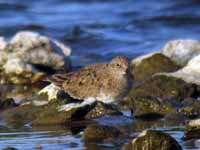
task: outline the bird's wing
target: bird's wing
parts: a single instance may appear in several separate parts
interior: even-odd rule
[[[66,80],[63,85],[64,90],[69,93],[72,97],[77,97],[80,99],[84,99],[91,96],[96,96],[97,92],[101,87],[101,79],[100,72],[104,69],[101,69],[105,66],[101,64],[96,64],[82,69],[77,72],[74,72],[72,76],[71,74],[70,80]]]
[[[58,74],[51,75],[53,76],[47,78],[46,81],[48,81],[61,88],[62,90],[63,86],[63,83],[66,81],[70,80],[70,79],[73,74],[73,72],[70,73]]]
[[[79,99],[83,99],[88,97],[91,96],[95,96],[96,91],[100,89],[101,85],[100,77],[101,78],[99,74],[100,70],[102,71],[105,66],[104,64],[98,64],[94,65],[91,65],[81,69],[79,71],[62,74],[56,74],[47,79],[49,81],[55,85],[59,87],[69,94],[71,97]],[[94,69],[97,68],[99,69]]]

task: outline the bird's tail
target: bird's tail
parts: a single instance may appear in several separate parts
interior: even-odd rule
[[[63,82],[67,80],[68,78],[67,74],[56,74],[50,77],[48,77],[44,80],[52,83],[56,86],[59,87],[61,87],[62,89]]]

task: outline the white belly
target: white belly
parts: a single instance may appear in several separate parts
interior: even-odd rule
[[[110,94],[106,94],[102,92],[100,92],[99,96],[96,97],[97,101],[100,101],[104,103],[113,103],[111,102],[115,101],[115,99],[111,93]]]

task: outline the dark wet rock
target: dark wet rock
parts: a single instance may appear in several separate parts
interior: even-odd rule
[[[200,116],[200,108],[199,110],[200,106],[200,101],[197,99],[193,98],[189,97],[191,98],[187,98],[182,101],[181,104],[182,107],[179,108],[178,113],[183,114],[183,115],[188,117],[189,118],[195,118]]]
[[[168,134],[166,133],[160,132],[162,131],[146,130],[148,131],[143,131],[139,136],[131,141],[126,145],[122,148],[125,150],[143,150],[141,149],[150,150],[182,150],[182,149],[178,142]]]
[[[100,142],[105,140],[109,140],[118,138],[120,136],[120,132],[117,128],[109,126],[101,125],[89,125],[86,129],[84,133],[84,138],[85,142]]]
[[[176,110],[176,109],[170,102],[166,101],[162,102],[158,99],[154,98],[144,98],[140,97],[142,98],[135,98],[132,104],[133,105],[134,115],[135,117],[139,117],[145,119],[155,119],[160,118]]]
[[[92,108],[90,112],[88,112],[88,114],[84,117],[87,119],[91,119],[101,117],[105,115],[120,115],[122,114],[118,109],[111,105],[106,104],[99,102],[97,102],[97,103],[93,109]]]
[[[18,106],[17,105],[14,100],[15,99],[10,98],[8,99],[4,99],[0,100],[0,109],[2,109],[0,110],[14,107]]]
[[[198,127],[195,128],[194,126],[193,128],[187,127],[186,131],[185,131],[183,139],[186,140],[195,139],[199,139],[200,137],[200,128]]]
[[[3,150],[18,150],[16,148],[12,147],[5,147],[7,148],[3,148]]]
[[[34,124],[32,125],[36,125],[55,124],[64,124],[69,123],[72,121],[79,121],[85,119],[93,119],[106,115],[111,114],[109,115],[114,114],[121,115],[121,113],[116,109],[115,109],[111,106],[103,104],[99,102],[94,102],[94,103],[71,109],[66,111],[59,111],[59,107],[64,104],[66,103],[64,102],[60,102],[58,103],[57,102],[50,104],[46,105],[42,111],[38,116],[32,123]]]
[[[82,107],[74,108],[71,109],[67,111],[59,111],[59,107],[65,104],[65,102],[63,101],[54,101],[56,102],[52,102],[45,106],[44,106],[43,110],[39,112],[37,118],[31,123],[34,125],[48,125],[59,124],[63,125],[72,121],[74,121],[78,120],[83,119],[88,112],[94,107],[96,103],[95,103],[91,105],[86,105]]]
[[[36,82],[42,78],[45,74],[49,72],[49,70],[70,70],[70,56],[71,50],[67,47],[57,41],[50,39],[35,32],[23,31],[18,33],[8,42],[0,41],[0,70],[1,71],[0,76],[0,82],[5,84],[6,83],[23,84],[28,83],[32,83]]]
[[[37,118],[38,112],[42,110],[42,107],[38,107],[33,105],[22,105],[24,106],[20,106],[12,109],[7,110],[1,114],[1,118],[7,123],[11,125],[20,126],[24,125],[28,123],[29,123],[36,118]]]
[[[180,79],[173,77],[162,75],[155,75],[138,86],[133,88],[129,94],[125,99],[126,105],[130,106],[134,111],[135,116],[139,117],[150,116],[164,116],[171,113],[181,113],[192,117],[192,113],[196,113],[197,112],[194,105],[184,102],[185,99],[190,97],[192,98],[196,98],[200,94],[198,85],[187,83],[184,81]]]
[[[78,107],[71,108],[66,110],[60,110],[60,108],[64,105],[73,101],[72,99],[57,99],[59,100],[54,100],[48,103],[48,104],[41,105],[37,105],[36,106],[35,101],[26,103],[15,108],[7,110],[1,115],[2,119],[6,121],[7,123],[17,125],[23,125],[29,123],[30,123],[34,126],[41,125],[64,125],[72,122],[73,121],[78,121],[86,119],[92,119],[100,117],[107,114],[122,114],[111,106],[109,106],[105,105],[98,102],[96,102]],[[37,101],[38,104],[41,101]]]
[[[173,72],[179,69],[181,67],[177,65],[169,58],[160,53],[153,53],[153,54],[146,57],[144,57],[144,56],[140,58],[140,57],[133,60],[132,61],[132,66],[134,77],[134,81],[141,81],[145,79],[149,78],[153,75],[157,73],[166,72]]]

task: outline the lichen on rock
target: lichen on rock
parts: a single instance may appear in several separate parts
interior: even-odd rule
[[[168,134],[160,131],[152,130],[145,130],[136,138],[131,141],[126,145],[123,148],[123,150],[162,150],[182,150],[182,148],[177,141]]]
[[[83,138],[84,138],[85,142],[98,142],[108,139],[115,139],[119,137],[120,135],[120,130],[116,128],[111,126],[101,125],[89,125],[85,130]]]
[[[158,116],[165,116],[171,113],[182,113],[183,115],[190,116],[197,115],[198,111],[196,111],[195,105],[186,104],[185,102],[183,105],[183,101],[187,98],[191,97],[192,98],[197,98],[200,93],[198,86],[194,84],[188,83],[178,78],[168,76],[164,75],[154,75],[153,77],[147,80],[136,87],[133,88],[129,94],[125,99],[126,102],[128,106],[129,106],[133,109],[134,113],[135,116],[140,117],[157,115]]]

